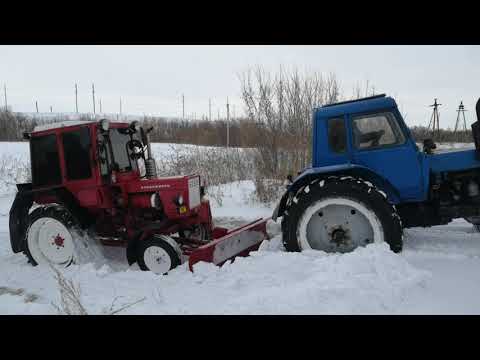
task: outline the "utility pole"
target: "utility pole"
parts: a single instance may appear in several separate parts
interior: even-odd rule
[[[443,105],[438,103],[436,97],[434,100],[434,104],[430,105],[430,107],[433,107],[433,111],[431,119],[429,124],[428,129],[432,128],[432,136],[434,139],[435,133],[436,130],[438,135],[440,131],[439,123],[439,119],[438,106]]]
[[[209,97],[209,121],[211,121],[212,120],[211,115],[211,100]]]
[[[75,84],[75,98],[76,112],[78,115],[78,90],[76,82]]]
[[[455,133],[458,131],[462,131],[466,132],[467,130],[467,128],[465,116],[465,111],[466,111],[463,104],[463,102],[462,100],[457,111],[457,118],[455,126],[454,133]],[[463,126],[462,130],[459,129],[460,121],[460,114],[462,114],[463,118]]]
[[[99,109],[101,115],[102,113],[102,106],[101,99],[99,99]]]
[[[38,106],[38,101],[35,101],[36,107],[36,112],[39,113]]]
[[[7,96],[6,84],[4,84],[4,91],[5,107],[5,111],[9,110],[8,109]]]
[[[119,106],[119,113],[121,117],[122,114],[122,101],[120,97]]]
[[[182,120],[185,120],[185,105],[184,98],[184,94],[182,94]]]
[[[228,96],[227,98],[227,105],[226,103],[227,109],[227,138],[226,145],[228,149],[229,147],[229,107]]]
[[[53,109],[51,105],[50,108],[50,112],[53,113]]]
[[[92,91],[93,107],[93,114],[95,114],[95,92],[94,85],[92,82]]]

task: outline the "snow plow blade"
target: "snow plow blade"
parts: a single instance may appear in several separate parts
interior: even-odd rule
[[[193,271],[193,265],[201,261],[213,263],[220,266],[225,262],[238,256],[247,256],[250,252],[258,249],[263,240],[269,239],[266,229],[266,224],[269,219],[259,219],[236,229],[229,230],[222,228],[215,228],[213,232],[214,240],[209,243],[198,248],[191,253],[189,259],[189,265],[190,271]]]

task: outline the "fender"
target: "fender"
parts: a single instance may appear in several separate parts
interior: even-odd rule
[[[11,246],[14,254],[24,250],[24,241],[28,224],[28,217],[29,211],[33,204],[34,200],[34,194],[44,193],[53,195],[58,199],[58,203],[65,207],[84,230],[94,222],[93,216],[89,214],[87,209],[81,207],[77,200],[66,188],[59,186],[49,188],[32,190],[32,183],[26,183],[24,184],[17,184],[18,191],[9,213],[9,225]]]
[[[379,190],[383,191],[390,202],[394,204],[400,203],[400,197],[398,192],[394,186],[387,180],[370,169],[364,166],[353,164],[343,164],[313,168],[308,168],[301,173],[288,187],[274,211],[272,215],[272,218],[275,222],[277,218],[283,216],[287,200],[290,194],[295,194],[302,188],[313,180],[330,176],[356,176],[361,177],[364,181],[369,181],[376,186]]]
[[[29,191],[31,188],[31,182],[26,184],[17,184],[18,191],[9,213],[9,227],[11,247],[13,252],[16,253],[20,252],[24,250],[24,241],[28,224],[28,217],[29,211],[33,203],[33,194]]]

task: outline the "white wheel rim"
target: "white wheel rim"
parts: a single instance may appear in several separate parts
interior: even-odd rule
[[[379,220],[375,213],[362,204],[353,200],[337,197],[339,198],[328,198],[317,201],[307,208],[300,220],[297,229],[297,236],[298,244],[301,250],[313,249],[329,252],[349,252],[360,246],[364,246],[370,243],[379,243],[384,241],[383,229]]]
[[[165,274],[170,270],[172,262],[170,256],[164,248],[157,246],[149,246],[144,252],[143,259],[144,257],[144,262],[148,269],[153,272],[157,274]]]
[[[59,221],[53,218],[47,217],[42,217],[33,222],[28,231],[27,240],[28,247],[31,255],[37,264],[43,264],[50,263],[67,266],[72,262],[74,255],[74,246],[72,236],[67,228]]]

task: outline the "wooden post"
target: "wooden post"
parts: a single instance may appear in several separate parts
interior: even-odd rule
[[[75,84],[75,98],[76,112],[78,115],[78,90],[76,82]]]
[[[211,121],[212,120],[211,115],[211,99],[209,99],[209,121]]]
[[[229,107],[228,96],[227,98],[227,105],[226,103],[227,109],[227,138],[226,145],[228,149],[229,147]]]
[[[93,113],[95,116],[95,92],[94,85],[92,82],[92,91],[93,107]]]
[[[7,96],[6,84],[4,84],[4,91],[5,107],[5,111],[9,110],[8,109]]]

